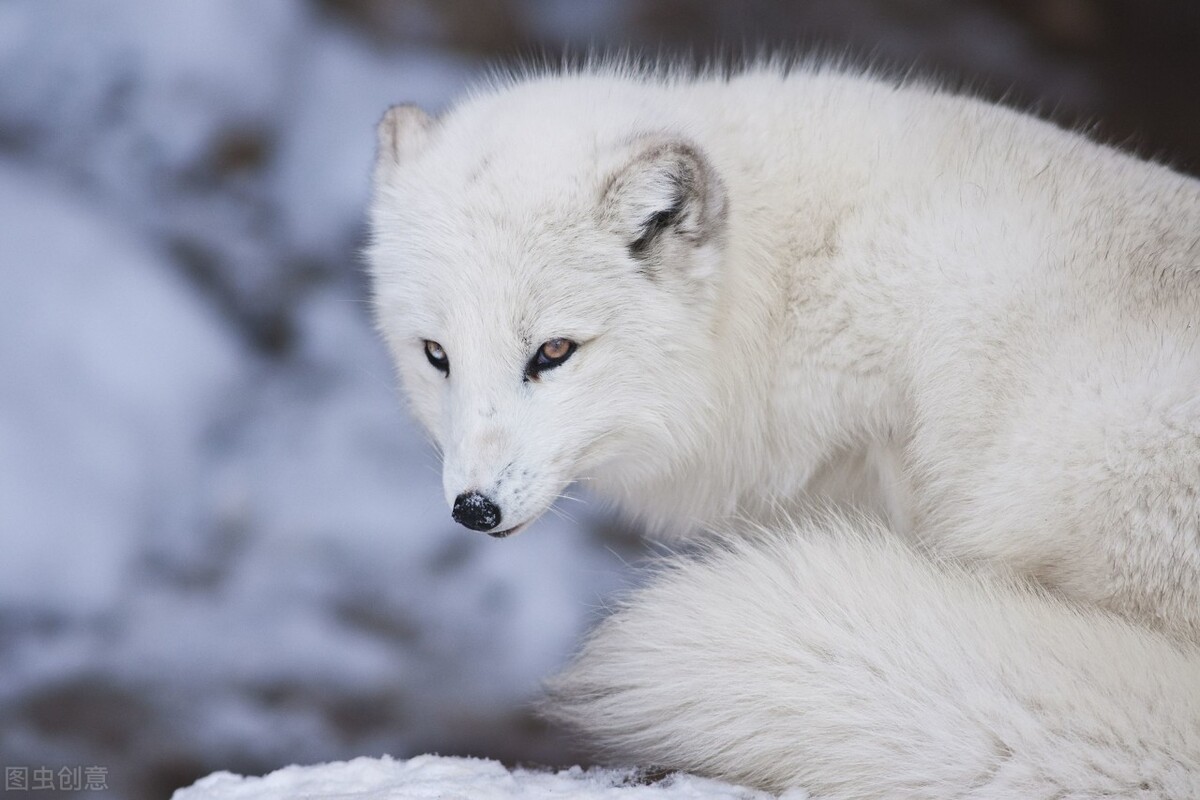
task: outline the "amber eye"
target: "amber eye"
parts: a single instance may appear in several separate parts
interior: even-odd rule
[[[568,356],[574,344],[568,340],[559,338],[561,339],[553,339],[543,344],[540,349],[540,355],[547,360],[554,361],[560,360]]]
[[[431,364],[445,375],[449,376],[449,365],[448,358],[443,348],[438,342],[430,340],[424,340],[424,351],[427,359]]]
[[[556,338],[543,343],[529,362],[526,369],[526,378],[537,378],[542,372],[559,366],[571,356],[577,347],[577,343],[568,339]]]

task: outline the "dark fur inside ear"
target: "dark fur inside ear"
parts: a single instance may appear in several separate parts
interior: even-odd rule
[[[649,260],[668,235],[675,234],[693,246],[699,246],[722,231],[724,219],[724,191],[719,178],[701,151],[691,143],[677,138],[647,137],[634,143],[627,155],[625,162],[606,185],[602,206],[604,215],[617,230],[627,237],[629,254],[640,260]]]
[[[630,253],[636,257],[639,256],[647,250],[651,242],[662,232],[678,222],[683,210],[684,199],[681,191],[676,196],[668,208],[654,212],[642,224],[638,238],[628,245]]]

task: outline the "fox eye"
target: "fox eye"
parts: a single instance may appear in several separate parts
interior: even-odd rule
[[[567,360],[573,354],[577,347],[577,342],[562,338],[555,338],[543,343],[531,359],[526,368],[526,379],[535,379],[544,371],[555,368]]]
[[[445,375],[449,376],[449,365],[448,358],[443,348],[438,342],[430,340],[424,340],[424,351],[427,359],[431,364]]]

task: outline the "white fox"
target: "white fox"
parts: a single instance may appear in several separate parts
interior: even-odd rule
[[[597,629],[573,666],[551,686],[557,713],[617,756],[817,797],[1200,797],[1200,182],[1024,115],[932,88],[828,70],[761,65],[733,75],[687,75],[608,65],[493,82],[434,120],[412,105],[393,108],[380,124],[370,251],[378,324],[392,350],[413,408],[444,453],[444,491],[457,521],[499,537],[526,527],[576,478],[659,530],[739,529],[695,557],[676,560]]]

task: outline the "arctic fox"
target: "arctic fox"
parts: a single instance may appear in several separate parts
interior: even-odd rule
[[[459,523],[501,537],[525,528],[576,478],[659,530],[734,530],[700,555],[673,562],[597,629],[573,666],[552,685],[558,713],[616,756],[819,797],[1200,797],[1200,182],[1001,107],[933,89],[829,69],[754,67],[736,74],[687,75],[610,66],[494,81],[435,120],[413,106],[395,106],[380,123],[370,252],[377,316],[415,412],[443,451],[445,497]]]

